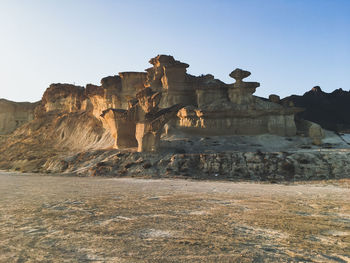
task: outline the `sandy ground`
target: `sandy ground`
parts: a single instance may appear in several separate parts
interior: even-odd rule
[[[288,185],[179,180],[158,180],[123,178],[86,178],[51,176],[25,175],[0,173],[0,262],[350,262],[350,194],[349,181],[336,181],[332,184],[322,183]]]

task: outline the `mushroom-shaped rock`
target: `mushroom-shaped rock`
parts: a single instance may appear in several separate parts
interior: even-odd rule
[[[256,88],[260,86],[260,83],[256,82],[246,82],[242,80],[252,74],[248,71],[246,71],[238,68],[231,72],[229,76],[235,79],[236,81],[228,90],[230,101],[235,103],[238,104],[247,104],[252,102],[252,95],[256,90]]]
[[[246,82],[242,80],[252,74],[248,71],[246,71],[238,68],[231,72],[229,76],[235,79],[236,81],[233,86],[236,88],[240,88],[249,89],[249,91],[252,95],[254,93],[256,88],[260,86],[260,83],[256,82]]]
[[[245,78],[249,77],[251,74],[251,72],[247,71],[237,68],[235,70],[231,72],[229,76],[233,78],[237,81],[240,81],[244,79]]]

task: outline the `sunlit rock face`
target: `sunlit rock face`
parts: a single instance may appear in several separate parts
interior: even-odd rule
[[[77,86],[70,84],[51,84],[49,88],[44,92],[42,99],[42,104],[46,112],[58,111],[61,112],[75,112],[80,110],[83,102],[85,98],[85,91],[84,87]]]
[[[95,117],[99,118],[101,114],[105,109],[112,108],[119,108],[126,109],[128,106],[128,100],[136,95],[137,92],[143,89],[147,74],[144,72],[123,72],[116,76],[109,76],[101,79],[101,85],[86,84],[86,88],[69,84],[51,84],[49,88],[44,93],[42,101],[42,106],[41,111],[46,112],[51,112],[56,111],[64,113],[83,111],[91,112]]]
[[[99,118],[102,111],[108,108],[120,108],[121,104],[120,92],[122,88],[121,84],[121,80],[119,76],[109,76],[101,80],[101,86],[94,85],[90,84],[87,85],[85,91],[85,97],[82,108],[83,110],[91,112],[95,117]]]
[[[0,99],[0,135],[10,134],[16,129],[26,123],[34,119],[34,108],[40,103],[18,102],[14,102],[4,99]]]

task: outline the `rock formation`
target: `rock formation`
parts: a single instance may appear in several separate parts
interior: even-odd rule
[[[127,110],[110,108],[102,112],[101,116],[104,118],[108,125],[111,134],[115,141],[114,146],[115,148],[119,149],[136,147],[138,146],[137,141],[135,137],[136,125],[134,121],[130,117]]]
[[[57,114],[85,113],[94,116],[115,139],[115,148],[128,148],[138,146],[138,151],[151,151],[156,150],[162,128],[169,121],[168,126],[186,132],[207,135],[261,134],[266,133],[288,136],[296,135],[296,128],[293,115],[301,109],[293,107],[280,105],[278,95],[270,96],[270,102],[252,95],[260,84],[256,82],[248,82],[244,81],[251,73],[240,69],[235,70],[229,75],[236,80],[234,84],[227,84],[215,78],[211,75],[194,76],[187,74],[188,64],[175,60],[172,56],[158,55],[149,61],[152,67],[143,72],[122,72],[117,76],[111,76],[103,78],[100,85],[87,84],[86,88],[69,84],[52,84],[44,93],[41,104],[35,110],[35,114],[38,118],[43,117],[46,113]],[[174,115],[175,110],[179,108],[178,104],[186,106]]]
[[[83,111],[92,113],[95,117],[99,118],[103,110],[110,108],[119,108],[126,109],[130,98],[134,97],[138,91],[144,88],[144,83],[146,79],[146,73],[138,72],[123,72],[116,76],[109,76],[101,79],[101,85],[86,84],[86,88],[69,84],[51,84],[49,88],[44,93],[40,109],[37,110],[38,115],[48,112],[54,112],[69,113]]]
[[[143,89],[145,84],[147,75],[146,72],[122,72],[118,74],[121,78],[122,82],[122,90],[120,94],[121,101],[121,105],[120,108],[125,109],[127,109],[128,105],[128,101],[136,96],[136,93]]]
[[[320,145],[322,144],[322,140],[325,136],[324,132],[321,126],[317,124],[310,121],[304,120],[305,119],[296,118],[296,123],[297,129],[300,134],[304,136],[310,137],[312,139],[312,143],[315,145]]]
[[[205,76],[197,80],[196,90],[197,102],[197,107],[192,106],[181,109],[177,116],[180,118],[179,125],[180,129],[200,134],[213,135],[254,134],[261,134],[266,133],[275,134],[283,136],[292,136],[296,134],[296,128],[294,120],[294,114],[302,110],[294,107],[282,106],[276,103],[260,99],[252,95],[260,84],[256,82],[246,82],[242,80],[249,76],[250,72],[239,69],[236,69],[229,75],[237,81],[233,84],[226,84],[210,75]]]
[[[105,119],[109,126],[113,137],[115,138],[115,147],[119,149],[124,148],[128,148],[137,146],[139,152],[152,151],[157,151],[159,147],[159,142],[161,133],[164,126],[172,117],[176,116],[177,111],[180,109],[181,105],[174,105],[171,107],[160,110],[158,106],[160,102],[161,96],[161,92],[153,92],[151,88],[147,87],[140,91],[136,95],[136,99],[130,100],[128,110],[110,108],[104,111],[101,116]]]
[[[73,84],[61,84],[51,84],[49,88],[44,92],[42,99],[42,104],[45,112],[52,112],[56,111],[63,112],[75,112],[81,110],[81,105],[85,97],[85,91],[84,87],[72,85]]]
[[[259,134],[268,133],[289,136],[296,135],[296,128],[293,115],[301,110],[294,107],[280,105],[278,96],[271,96],[269,102],[252,95],[260,84],[256,82],[247,82],[243,80],[250,75],[250,72],[239,69],[234,70],[230,75],[236,82],[232,84],[227,84],[215,78],[211,75],[204,75],[197,77],[187,74],[188,64],[176,60],[171,56],[159,55],[149,61],[152,67],[143,72],[120,72],[119,76],[107,77],[101,80],[101,86],[89,85],[85,88],[64,84],[52,84],[43,97],[43,107],[46,112],[60,109],[64,112],[85,111],[91,112],[96,118],[100,118],[101,112],[107,109],[120,109],[116,111],[111,111],[106,120],[112,120],[109,115],[113,115],[121,123],[123,114],[121,110],[128,110],[128,101],[145,87],[150,87],[156,92],[161,92],[162,94],[159,104],[159,108],[168,108],[178,104],[186,106],[177,116],[172,119],[169,125],[183,131],[209,135],[252,134]],[[115,148],[134,144],[124,142],[119,138],[116,142]],[[124,119],[124,125],[132,126],[132,124],[126,124]],[[105,127],[111,127],[110,123]],[[110,132],[115,133],[114,128]]]
[[[91,85],[93,84],[88,84],[86,87],[84,100],[82,103],[82,110],[92,112],[94,116],[98,118],[98,117],[104,109],[111,107],[119,107],[122,103],[121,99],[120,94],[122,90],[122,84],[120,76],[109,76],[101,79],[101,86]]]
[[[307,120],[314,122],[322,126],[323,128],[339,132],[350,132],[350,92],[338,89],[330,93],[323,92],[319,86],[316,86],[302,96],[292,95],[281,100],[281,104],[288,105],[291,103],[296,106],[304,108],[305,111],[298,113],[298,117]]]
[[[0,135],[4,135],[12,133],[16,129],[26,123],[34,119],[34,112],[35,108],[40,102],[35,103],[23,102],[15,102],[3,99],[0,99]]]
[[[153,66],[144,72],[122,72],[117,75],[103,78],[100,85],[89,84],[85,87],[68,84],[52,84],[45,92],[41,102],[34,104],[15,104],[5,101],[0,101],[0,133],[10,133],[22,123],[27,122],[8,136],[0,136],[0,169],[12,169],[30,172],[34,171],[71,172],[82,174],[105,174],[112,175],[142,173],[148,169],[154,174],[185,175],[221,174],[228,178],[270,179],[267,174],[272,173],[272,179],[278,178],[282,179],[301,178],[305,172],[298,163],[300,156],[286,153],[294,141],[298,142],[294,152],[300,149],[312,149],[309,159],[300,159],[306,167],[308,174],[315,174],[319,169],[307,163],[315,157],[323,167],[329,167],[329,172],[334,177],[347,170],[331,168],[324,154],[317,157],[316,149],[327,149],[334,139],[323,138],[324,132],[319,125],[299,118],[294,119],[296,113],[302,114],[300,106],[304,107],[307,100],[287,99],[282,100],[276,95],[271,95],[268,100],[253,95],[260,84],[256,82],[248,82],[244,79],[250,76],[250,72],[239,69],[232,71],[230,75],[236,81],[232,84],[227,84],[209,75],[193,76],[187,73],[188,64],[176,60],[171,56],[159,55],[149,61]],[[311,98],[312,105],[329,103],[343,105],[344,114],[349,111],[346,101],[347,92],[339,91],[327,94],[316,88],[304,97]],[[271,146],[260,148],[259,140],[265,141],[268,136],[268,146],[276,141],[283,146],[289,145],[275,153]],[[162,134],[166,125],[173,130],[173,134]],[[348,154],[338,153],[342,161],[348,158]],[[322,178],[328,171],[324,171],[321,177],[317,174],[311,178]],[[241,137],[247,137],[248,142],[240,143]],[[335,147],[343,147],[344,142],[340,141]],[[220,135],[242,135],[233,137]],[[243,135],[262,135],[252,137]],[[284,138],[280,136],[294,136],[289,138]],[[255,138],[258,143],[251,143]]]
[[[196,78],[186,73],[187,69],[189,65],[176,60],[171,56],[163,55],[159,55],[148,62],[153,65],[153,67],[146,69],[147,73],[147,77],[146,86],[151,87],[156,91],[161,91],[163,95],[162,100],[160,104],[161,107],[168,107],[179,103],[185,105],[193,105],[196,103],[194,86]]]

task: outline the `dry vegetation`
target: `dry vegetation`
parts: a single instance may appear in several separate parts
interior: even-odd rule
[[[350,262],[350,188],[327,184],[320,181],[314,184],[294,185],[192,181],[188,180],[168,180],[59,177],[54,176],[20,175],[0,174],[0,262]],[[342,182],[349,185],[347,179]]]

